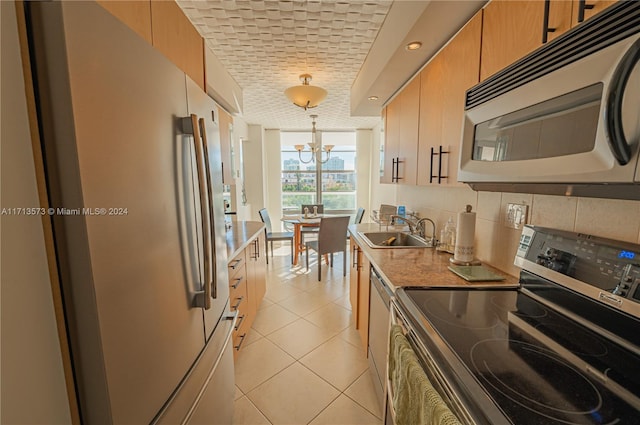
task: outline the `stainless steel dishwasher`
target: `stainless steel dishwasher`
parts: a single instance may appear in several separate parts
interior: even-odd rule
[[[384,406],[387,361],[389,317],[390,301],[393,293],[380,276],[376,270],[372,266],[370,276],[370,300],[369,311],[370,315],[368,355],[369,367],[372,377],[380,406]]]

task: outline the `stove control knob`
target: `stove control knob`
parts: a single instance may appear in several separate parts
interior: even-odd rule
[[[622,279],[626,282],[632,282],[633,278],[631,277],[633,276],[627,275]]]
[[[629,285],[622,283],[618,286],[622,289],[629,289]]]

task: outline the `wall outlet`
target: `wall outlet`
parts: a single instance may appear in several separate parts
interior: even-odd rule
[[[527,223],[527,218],[528,206],[524,204],[518,204],[509,203],[507,206],[504,218],[504,226],[507,227],[517,229],[521,229],[523,225]]]

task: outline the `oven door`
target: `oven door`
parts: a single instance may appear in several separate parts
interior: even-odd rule
[[[466,367],[458,360],[453,352],[447,349],[446,344],[439,336],[437,332],[424,320],[417,319],[421,315],[403,291],[399,289],[396,293],[396,298],[391,300],[390,324],[402,326],[405,335],[423,368],[427,377],[434,388],[461,424],[472,425],[488,423],[503,424],[511,423],[495,405],[481,387],[475,383],[475,379],[466,371]],[[393,399],[394,389],[387,375],[386,388],[385,424],[395,424],[395,412],[393,408]],[[443,349],[437,351],[432,346]],[[465,386],[466,390],[462,390],[461,384]],[[482,407],[482,411],[478,406],[478,402]]]
[[[468,109],[465,114],[460,163],[459,180],[481,188],[480,183],[509,183],[518,184],[571,183],[575,184],[614,183],[631,185],[640,181],[640,172],[638,166],[640,126],[640,34],[636,34],[520,86],[515,83],[513,89]],[[636,186],[629,190],[640,196],[640,188]],[[497,83],[494,90],[502,90]]]

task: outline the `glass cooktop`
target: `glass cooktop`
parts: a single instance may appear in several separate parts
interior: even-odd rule
[[[514,424],[598,424],[633,423],[638,420],[640,405],[640,356],[631,348],[622,346],[557,312],[519,290],[509,289],[404,289],[403,291],[423,316],[417,323],[425,319],[442,340],[426,345],[433,350],[445,343],[455,354],[494,402]]]

